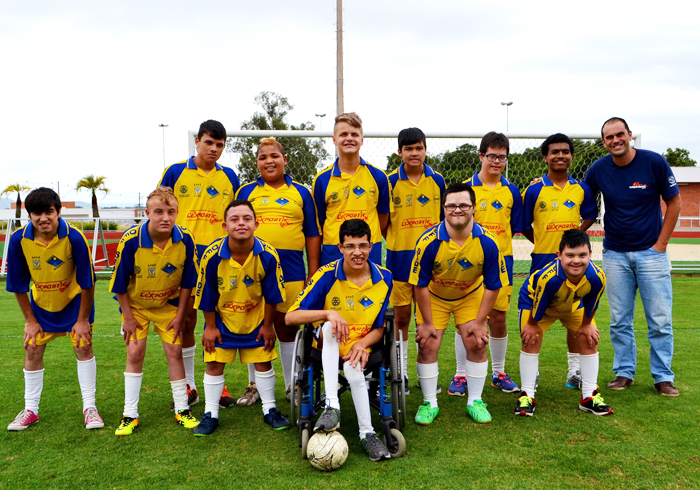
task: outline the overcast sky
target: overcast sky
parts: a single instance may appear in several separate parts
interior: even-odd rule
[[[234,130],[256,110],[253,98],[263,90],[284,94],[295,107],[288,120],[317,122],[316,113],[327,113],[323,129],[328,129],[335,110],[335,0],[217,1],[16,1],[0,0],[0,166],[0,190],[13,182],[60,187],[62,199],[90,201],[88,193],[71,190],[82,176],[92,173],[107,176],[111,193],[101,204],[134,202],[157,185],[163,166],[161,123],[165,123],[165,154],[168,164],[187,158],[187,131],[206,119],[217,119]],[[669,147],[687,148],[694,159],[700,161],[700,35],[694,2],[517,2],[344,0],[345,110],[359,112],[368,131],[397,131],[408,126],[419,126],[427,132],[470,132],[505,131],[505,111],[500,101],[513,101],[509,114],[509,133],[597,133],[603,121],[613,115],[626,118],[634,132],[642,134],[642,147],[663,153]]]

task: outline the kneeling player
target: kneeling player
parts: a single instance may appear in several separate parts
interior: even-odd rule
[[[604,401],[596,387],[599,367],[598,345],[599,341],[599,332],[593,319],[605,286],[605,273],[590,260],[591,247],[589,237],[584,231],[575,229],[564,232],[557,254],[558,258],[530,276],[521,288],[519,302],[522,348],[520,357],[521,385],[522,391],[515,409],[515,415],[532,416],[535,409],[534,393],[538,367],[538,357],[545,332],[557,319],[569,330],[574,331],[580,352],[580,364],[582,383],[582,394],[579,405],[580,409],[601,416],[612,414],[613,410]]]
[[[387,308],[392,287],[392,275],[388,270],[370,261],[369,256],[372,247],[370,226],[359,218],[345,221],[340,227],[338,248],[343,257],[320,268],[286,315],[286,321],[290,326],[325,321],[317,330],[317,335],[323,340],[322,357],[326,395],[326,407],[315,425],[314,431],[332,431],[340,427],[340,406],[338,396],[338,356],[344,359],[343,370],[349,384],[357,416],[362,447],[373,462],[390,458],[390,453],[374,432],[371,421],[369,397],[363,370],[368,360],[370,347],[381,340],[383,333],[384,315]]]
[[[202,339],[205,352],[204,359],[207,365],[203,383],[205,392],[205,413],[194,432],[196,436],[208,436],[218,427],[219,402],[224,386],[224,369],[226,364],[234,361],[238,350],[241,363],[253,363],[255,367],[255,381],[261,398],[265,423],[276,430],[289,429],[290,423],[276,408],[275,397],[275,373],[270,362],[277,358],[275,350],[275,335],[273,325],[277,304],[284,302],[285,296],[282,271],[276,250],[253,234],[258,226],[254,209],[248,200],[234,200],[225,208],[223,228],[228,235],[213,242],[205,251],[200,262],[200,273],[195,295],[195,306],[204,312],[205,328]]]
[[[189,430],[199,423],[191,414],[188,400],[182,349],[183,325],[187,303],[197,280],[194,239],[189,231],[175,224],[178,212],[178,201],[169,187],[160,187],[147,196],[146,213],[149,220],[127,230],[119,243],[115,268],[110,285],[110,291],[116,294],[122,313],[122,331],[127,347],[127,363],[125,373],[125,400],[123,418],[115,432],[117,436],[131,435],[139,424],[138,406],[143,375],[143,366],[150,323],[161,338],[168,364],[176,421]]]

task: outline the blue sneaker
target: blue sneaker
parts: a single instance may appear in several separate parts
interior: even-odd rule
[[[465,396],[466,391],[467,381],[465,376],[454,376],[448,389],[448,395],[455,396]]]
[[[571,389],[582,389],[582,381],[580,369],[576,369],[578,370],[568,372],[567,380],[564,387]]]
[[[195,436],[202,437],[210,435],[217,429],[218,425],[218,418],[214,418],[211,416],[211,412],[206,412],[202,417],[198,425],[194,428],[193,432]]]
[[[285,416],[280,413],[276,408],[271,408],[268,414],[264,415],[264,422],[269,425],[275,430],[285,430],[290,428],[290,423]]]
[[[492,375],[492,386],[500,389],[504,392],[509,393],[520,391],[520,389],[517,384],[512,381],[507,373],[503,372],[495,373],[495,371]]]

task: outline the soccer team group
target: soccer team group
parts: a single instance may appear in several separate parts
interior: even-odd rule
[[[118,300],[127,352],[124,412],[115,435],[128,436],[139,426],[139,402],[149,325],[161,338],[168,365],[176,421],[199,437],[213,433],[219,424],[219,408],[262,402],[264,422],[279,431],[291,424],[276,407],[274,362],[277,342],[289,399],[295,335],[301,324],[318,324],[315,334],[321,346],[327,404],[313,430],[330,432],[339,428],[338,372],[341,367],[349,384],[357,415],[362,446],[374,462],[391,456],[373,429],[364,372],[370,347],[382,339],[386,307],[393,307],[396,330],[403,333],[403,352],[408,352],[408,328],[415,302],[417,357],[416,372],[423,399],[414,422],[429,426],[438,415],[438,352],[450,320],[454,316],[456,369],[447,394],[467,397],[467,414],[478,424],[492,421],[481,395],[488,376],[493,386],[507,392],[519,392],[514,414],[533,416],[538,378],[538,356],[546,330],[558,319],[567,330],[568,368],[566,387],[582,390],[578,408],[600,416],[614,413],[597,390],[599,333],[594,318],[607,279],[616,377],[607,387],[615,391],[632,386],[637,363],[632,318],[637,288],[642,295],[650,333],[651,369],[657,391],[666,396],[677,396],[671,364],[673,348],[670,270],[665,250],[680,209],[680,196],[670,168],[661,155],[630,147],[632,133],[624,119],[612,118],[604,123],[600,136],[611,154],[593,163],[583,182],[568,176],[575,145],[561,132],[548,137],[540,147],[549,171],[522,192],[502,175],[509,158],[509,139],[501,133],[486,133],[479,147],[480,170],[468,181],[447,186],[442,176],[425,163],[427,140],[420,128],[403,129],[398,136],[398,153],[404,163],[388,175],[359,157],[363,141],[362,122],[354,112],[337,115],[332,136],[339,158],[316,176],[311,191],[284,172],[288,161],[282,145],[273,138],[261,139],[256,155],[260,178],[241,186],[234,170],[217,164],[226,144],[226,130],[213,119],[201,124],[196,141],[197,155],[167,168],[147,202],[147,220],[128,229],[120,239],[109,289]],[[60,198],[52,189],[38,188],[24,200],[31,222],[13,233],[9,242],[7,290],[15,295],[25,319],[25,407],[7,428],[18,432],[37,422],[44,375],[43,354],[47,343],[68,334],[76,353],[86,429],[105,426],[96,408],[96,364],[92,346],[95,277],[86,236],[62,219]],[[505,369],[508,335],[506,324],[513,286],[513,234],[521,233],[534,243],[531,271],[518,296],[521,345],[519,387]],[[195,379],[195,331],[198,309],[203,312],[204,415],[197,420],[189,407],[200,399]],[[597,217],[596,193],[601,191],[606,207],[603,269],[592,262],[588,229]],[[224,367],[238,355],[248,367],[249,383],[242,397],[234,399],[224,384]],[[381,265],[382,237],[386,238],[386,268]],[[659,196],[667,202],[666,219],[662,219]],[[407,353],[401,361],[407,374]]]

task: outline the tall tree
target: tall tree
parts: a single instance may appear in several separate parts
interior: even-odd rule
[[[697,166],[697,162],[690,158],[689,151],[685,149],[679,148],[674,149],[668,148],[664,155],[670,166],[675,167],[692,167]]]
[[[15,217],[17,218],[15,224],[16,228],[22,227],[20,222],[21,214],[21,208],[22,202],[21,197],[21,193],[27,191],[31,190],[31,187],[17,183],[18,184],[12,184],[5,188],[0,194],[1,195],[6,195],[16,191],[17,195],[16,206],[16,210]]]
[[[331,157],[324,147],[323,139],[317,139],[293,137],[282,137],[277,139],[284,148],[288,158],[287,173],[292,174],[297,181],[310,186],[321,162]],[[286,121],[287,115],[293,108],[286,97],[273,92],[262,92],[254,99],[256,104],[262,108],[262,112],[255,112],[251,118],[240,125],[242,130],[314,130],[315,126],[310,122],[304,122],[298,125],[291,124]],[[240,154],[239,166],[237,172],[243,182],[249,182],[255,180],[259,175],[256,163],[256,151],[260,139],[250,137],[230,138],[227,144],[227,151]]]
[[[105,195],[110,191],[105,187],[106,177],[101,176],[89,175],[79,181],[76,186],[76,191],[80,191],[82,189],[90,190],[92,194],[92,209],[94,218],[100,218],[96,194],[97,191],[102,191]]]

